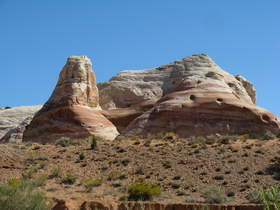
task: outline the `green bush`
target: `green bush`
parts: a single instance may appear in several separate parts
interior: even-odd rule
[[[207,203],[214,204],[221,204],[226,202],[227,201],[227,197],[226,195],[219,186],[213,186],[203,191],[202,194],[205,199],[206,204]]]
[[[91,149],[96,149],[97,145],[97,139],[99,139],[95,136],[92,136],[91,141]]]
[[[95,187],[100,186],[102,184],[102,180],[100,179],[86,178],[87,179],[83,179],[82,181],[86,190],[86,192],[90,192],[94,186]]]
[[[74,174],[72,173],[68,173],[62,178],[61,182],[64,184],[70,184],[70,185],[75,183],[77,178],[78,177]]]
[[[273,186],[269,189],[263,189],[260,191],[260,195],[262,202],[264,205],[264,209],[267,210],[280,210],[280,186],[276,185],[274,186]]]
[[[138,201],[139,200],[141,201],[152,200],[154,196],[156,196],[160,195],[162,191],[160,186],[159,185],[148,182],[142,181],[138,181],[133,183],[129,186],[128,191],[129,197],[128,195],[128,200]]]
[[[47,203],[46,199],[43,193],[37,192],[34,191],[34,187],[33,183],[27,180],[23,179],[12,179],[8,181],[8,184],[4,185],[0,185],[0,204],[1,210],[46,210],[50,209],[50,207]]]

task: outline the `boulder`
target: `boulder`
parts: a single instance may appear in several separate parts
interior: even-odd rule
[[[50,98],[44,105],[40,111],[36,114],[31,122],[27,127],[23,135],[23,141],[38,141],[43,143],[55,141],[62,137],[77,138],[77,139],[86,138],[93,135],[100,137],[107,140],[112,140],[119,134],[115,126],[100,113],[99,96],[95,76],[92,70],[92,64],[89,58],[85,56],[70,56],[67,61],[60,74],[58,82]]]

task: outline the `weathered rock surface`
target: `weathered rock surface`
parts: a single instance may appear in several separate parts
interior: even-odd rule
[[[95,76],[92,70],[92,62],[85,56],[71,56],[68,59],[60,74],[58,82],[49,100],[44,105],[42,109],[36,114],[24,133],[23,138],[24,141],[29,141],[52,142],[62,137],[79,138],[85,138],[94,135],[110,140],[113,140],[118,134],[116,127],[100,113],[98,90],[96,86]]]
[[[157,68],[142,70],[132,70],[122,71],[110,79],[110,81],[98,84],[100,96],[100,104],[104,109],[125,108],[142,102],[148,100],[157,100],[165,95],[179,90],[183,90],[186,88],[192,88],[193,86],[206,81],[216,86],[211,89],[222,89],[227,92],[231,92],[249,103],[255,103],[256,100],[255,95],[255,90],[252,85],[247,80],[240,76],[234,76],[222,70],[211,58],[203,54],[188,57]]]
[[[18,125],[18,126],[9,130],[0,140],[1,142],[5,142],[18,143],[22,142],[23,134],[26,128],[26,126],[28,126],[32,120],[33,116],[31,116],[26,118]]]
[[[126,108],[113,109],[107,110],[102,110],[101,113],[115,125],[120,133],[124,131],[127,126],[135,119],[141,115],[148,111],[153,107],[156,102],[151,100],[150,101],[146,101],[142,103]]]
[[[4,108],[0,109],[0,139],[2,139],[5,134],[12,129],[18,127],[23,120],[29,117],[31,117],[43,106],[38,105],[36,106],[22,106],[10,108]]]
[[[255,133],[264,132],[268,130],[274,133],[279,133],[280,123],[276,116],[269,112],[255,105],[256,99],[256,93],[253,85],[244,78],[238,75],[234,76],[224,71],[208,56],[204,54],[191,56],[157,68],[138,71],[123,71],[106,83],[99,84],[100,92],[100,102],[102,107],[107,109],[124,108],[131,107],[148,100],[157,100],[153,108],[139,116],[128,125],[126,129],[121,130],[124,135],[134,135],[172,131],[182,136],[205,135],[218,133],[223,134],[234,134]],[[113,122],[119,122],[113,117],[106,115],[110,119],[114,118]],[[109,113],[119,112],[114,110]]]

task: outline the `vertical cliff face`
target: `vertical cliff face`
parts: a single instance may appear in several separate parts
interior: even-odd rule
[[[58,82],[51,96],[40,111],[36,114],[24,133],[23,138],[24,141],[38,141],[45,142],[54,141],[62,137],[83,138],[93,135],[99,136],[105,139],[111,140],[115,138],[118,134],[115,126],[100,113],[98,89],[97,90],[95,76],[92,70],[92,64],[89,58],[85,56],[71,56],[68,59],[60,74]]]

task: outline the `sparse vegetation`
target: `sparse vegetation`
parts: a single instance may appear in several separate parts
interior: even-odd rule
[[[267,141],[249,138],[243,143],[239,139],[235,140],[229,136],[230,141],[225,144],[220,143],[223,136],[217,134],[206,138],[199,142],[196,137],[184,138],[176,138],[176,141],[164,139],[164,134],[157,138],[149,137],[137,137],[135,141],[130,137],[123,137],[115,141],[98,141],[98,149],[91,150],[91,139],[85,139],[83,143],[77,146],[62,147],[51,144],[34,144],[28,148],[25,142],[17,146],[0,144],[0,151],[9,151],[1,153],[1,158],[8,161],[0,163],[4,170],[1,170],[0,183],[4,183],[10,177],[20,177],[22,173],[25,179],[32,179],[32,184],[39,189],[46,192],[48,196],[55,197],[57,193],[64,192],[68,194],[74,193],[70,197],[92,196],[97,199],[105,195],[113,196],[117,201],[122,197],[129,198],[128,189],[135,180],[142,180],[142,182],[159,183],[163,193],[156,201],[166,200],[166,202],[173,201],[177,203],[189,200],[196,202],[202,201],[203,194],[200,189],[207,189],[214,183],[220,186],[224,195],[232,203],[248,202],[248,193],[266,186],[272,185],[280,180],[279,141]],[[23,154],[18,160],[15,155],[10,155],[10,150]],[[96,182],[96,178],[102,178],[101,186]],[[9,181],[17,185],[18,179]],[[143,145],[148,141],[149,147]],[[93,192],[86,196],[85,192]],[[40,149],[34,150],[37,145]],[[136,140],[140,144],[135,145]],[[24,145],[25,149],[19,149]],[[207,143],[209,137],[211,142]]]

